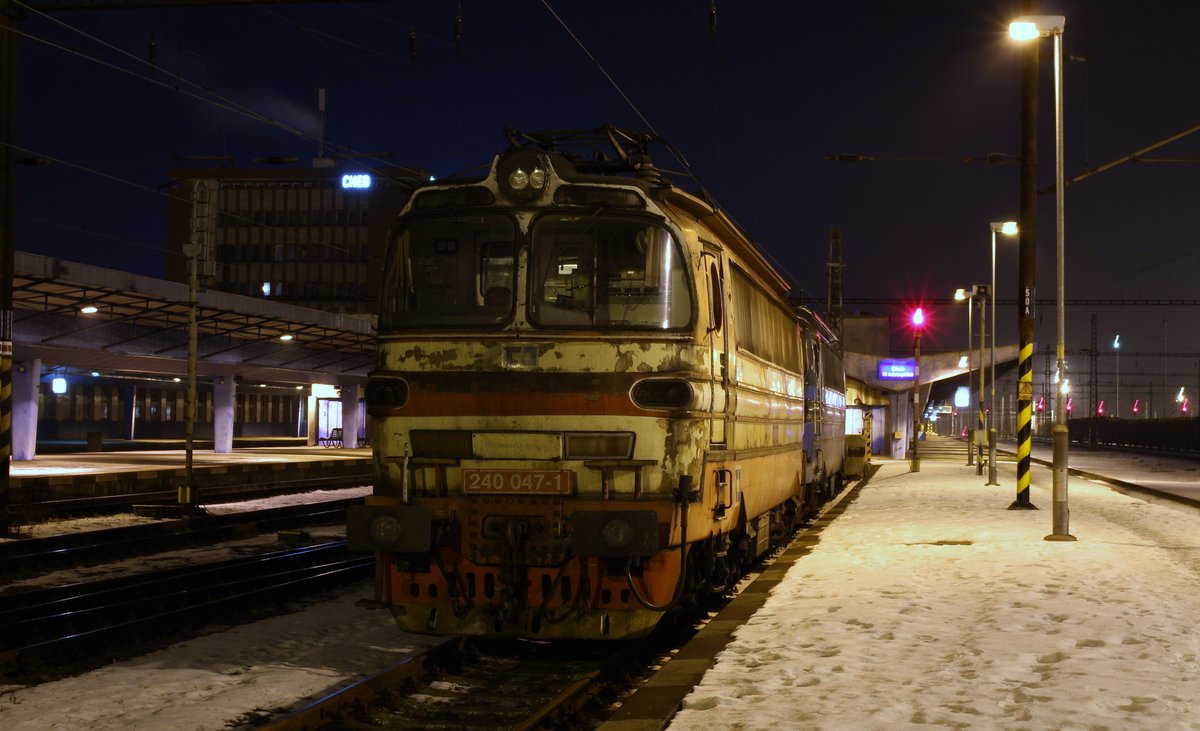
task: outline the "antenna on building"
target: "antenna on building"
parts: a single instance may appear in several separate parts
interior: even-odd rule
[[[318,89],[318,110],[320,118],[320,122],[318,140],[318,156],[313,159],[313,168],[333,168],[333,160],[325,156],[324,149],[324,141],[326,121],[326,90],[323,86]]]

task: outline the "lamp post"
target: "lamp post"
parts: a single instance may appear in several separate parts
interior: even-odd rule
[[[984,352],[987,328],[987,312],[986,307],[989,295],[989,285],[974,285],[973,290],[973,302],[978,302],[980,310],[980,336],[978,348],[979,368],[979,388],[977,405],[976,430],[976,447],[978,451],[976,466],[977,475],[982,475],[984,463],[983,442],[986,434],[985,419],[985,394],[987,386],[987,375],[984,365]]]
[[[914,333],[914,382],[913,415],[912,454],[911,472],[920,472],[919,446],[920,420],[921,416],[920,403],[920,350],[922,329],[925,323],[925,315],[922,308],[918,307],[913,312],[911,316],[911,323]]]
[[[1116,355],[1116,393],[1115,406],[1113,412],[1117,418],[1121,418],[1120,405],[1120,394],[1121,396],[1119,361],[1120,335],[1116,334],[1112,345]]]
[[[971,425],[972,419],[970,412],[970,393],[972,392],[974,379],[971,361],[973,330],[972,320],[974,299],[973,288],[969,294],[967,289],[960,288],[955,291],[954,299],[959,302],[966,301],[968,313],[968,333],[966,353],[966,365],[968,377],[968,404],[964,411],[965,416],[963,420],[967,431],[966,445],[967,459],[966,466],[973,466],[973,442],[975,432]]]
[[[1064,155],[1063,134],[1063,35],[1065,28],[1065,16],[1021,16],[1010,24],[1010,34],[1014,39],[1025,41],[1051,36],[1054,40],[1055,104],[1055,138],[1056,248],[1057,280],[1056,284],[1057,364],[1060,384],[1066,384],[1065,353],[1065,312],[1064,301],[1065,279]],[[1066,419],[1066,395],[1061,388],[1057,391],[1053,439],[1052,533],[1044,538],[1053,541],[1072,541],[1076,538],[1069,533],[1067,474],[1069,435]]]
[[[991,318],[990,375],[991,387],[987,420],[989,459],[988,479],[986,486],[997,486],[996,449],[996,430],[993,420],[993,413],[996,408],[995,340],[996,340],[996,237],[997,231],[1011,237],[1019,232],[1016,222],[1006,221],[1004,222],[991,222],[991,258],[992,272],[990,298],[991,302]]]

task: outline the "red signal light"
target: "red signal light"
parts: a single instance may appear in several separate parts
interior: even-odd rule
[[[918,307],[911,314],[910,320],[913,327],[919,330],[925,325],[926,317],[922,307]]]

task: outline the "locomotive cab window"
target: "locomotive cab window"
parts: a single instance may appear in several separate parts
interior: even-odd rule
[[[394,241],[385,271],[381,329],[457,326],[477,327],[502,324],[512,316],[515,275],[515,223],[505,216],[465,216],[412,222]]]
[[[554,215],[540,218],[534,226],[530,260],[530,321],[542,327],[589,327],[593,328],[676,329],[688,326],[692,322],[693,302],[688,279],[688,268],[681,249],[668,229],[642,220],[608,217]]]

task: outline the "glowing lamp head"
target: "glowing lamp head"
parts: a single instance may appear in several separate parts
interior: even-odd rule
[[[919,330],[925,325],[926,317],[923,308],[917,307],[912,313],[910,319],[911,323],[914,328]]]
[[[1010,23],[1009,30],[1010,37],[1018,41],[1027,41],[1042,37],[1046,37],[1064,32],[1065,27],[1065,16],[1021,16]]]

